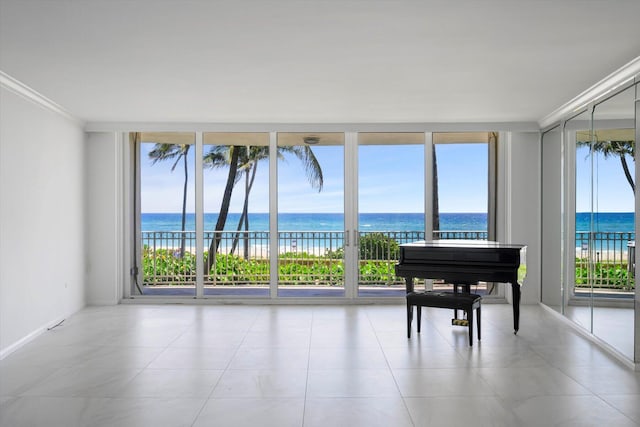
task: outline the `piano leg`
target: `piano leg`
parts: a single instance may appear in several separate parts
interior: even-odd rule
[[[462,292],[469,293],[471,292],[471,285],[467,283],[459,283],[455,284],[456,283],[452,284],[453,288],[453,292],[456,294],[459,292],[458,287],[462,287],[463,288]],[[459,319],[458,318],[458,310],[454,310],[454,321]]]
[[[406,293],[409,293],[414,291],[414,286],[413,277],[407,277],[405,278],[406,286]]]
[[[520,301],[521,297],[521,291],[519,283],[512,283],[513,310],[514,326],[514,334],[517,334],[519,327]]]

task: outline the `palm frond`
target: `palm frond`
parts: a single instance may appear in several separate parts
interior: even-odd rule
[[[307,146],[288,146],[286,147],[279,147],[282,151],[291,153],[302,162],[307,178],[313,189],[315,189],[319,192],[321,192],[323,187],[323,175],[321,166],[311,147]]]

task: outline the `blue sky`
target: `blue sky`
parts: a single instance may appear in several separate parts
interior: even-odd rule
[[[361,212],[422,212],[424,204],[423,193],[423,176],[424,154],[422,145],[385,146],[381,145],[359,146],[359,208]],[[320,193],[312,189],[298,160],[288,156],[278,163],[278,203],[280,212],[342,212],[344,208],[344,179],[343,146],[314,146],[313,150],[321,165],[324,177],[324,187]],[[486,212],[487,188],[487,146],[483,144],[437,144],[439,201],[441,212]],[[182,165],[170,172],[171,161],[151,166],[147,153],[152,144],[143,144],[142,163],[142,212],[181,212],[183,177]],[[618,159],[599,159],[596,163],[598,167],[598,207],[601,212],[633,212],[633,196],[624,176]],[[205,170],[204,204],[206,212],[218,212],[228,169]],[[268,161],[260,162],[250,200],[250,212],[268,212]],[[577,153],[578,211],[589,210],[588,187],[589,163],[586,159],[586,150]],[[235,186],[230,212],[240,212],[242,208],[244,180]],[[193,173],[194,155],[192,149],[189,157],[190,175],[187,211],[194,212]]]
[[[612,157],[605,159],[600,153],[594,157],[593,165],[594,173],[594,211],[601,212],[634,212],[634,196],[630,186],[625,177],[619,158]],[[576,153],[576,212],[590,212],[591,176],[591,162],[588,156],[588,147],[579,147]],[[627,157],[627,162],[633,177],[635,164],[632,158]]]

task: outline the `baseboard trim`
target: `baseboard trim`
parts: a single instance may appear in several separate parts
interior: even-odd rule
[[[543,309],[565,324],[569,326],[581,335],[598,346],[607,353],[629,368],[640,372],[640,363],[636,363],[623,354],[606,342],[591,333],[576,323],[572,321],[555,310],[542,303],[538,303]]]
[[[5,348],[0,351],[0,360],[2,360],[6,357],[13,353],[37,338],[48,330],[48,329],[53,327],[65,320],[68,316],[66,317],[61,317],[42,326],[37,328],[33,331],[14,343]]]

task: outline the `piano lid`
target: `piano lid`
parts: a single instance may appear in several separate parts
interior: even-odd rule
[[[508,244],[495,241],[479,240],[447,239],[439,239],[441,240],[419,241],[413,242],[411,243],[401,244],[400,247],[431,248],[467,248],[490,249],[521,249],[526,248],[526,245],[518,244]]]

